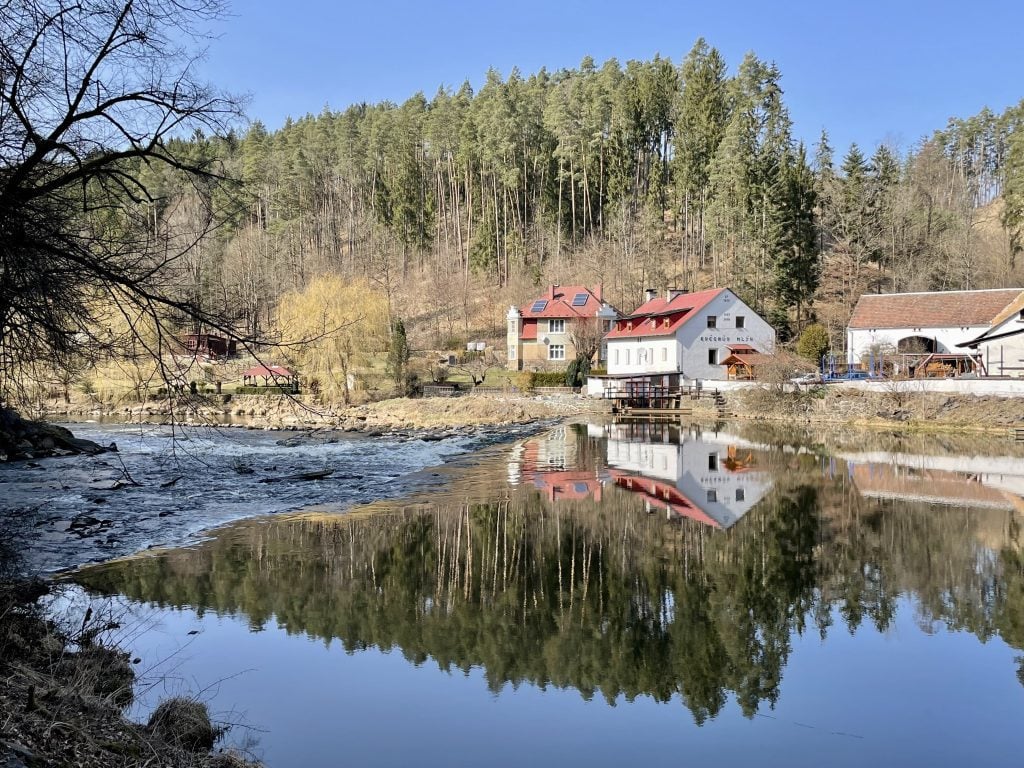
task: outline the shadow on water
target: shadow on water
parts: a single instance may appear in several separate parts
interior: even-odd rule
[[[1021,550],[1019,477],[945,470],[943,454],[913,454],[906,442],[880,447],[881,453],[845,452],[736,434],[669,425],[619,424],[566,426],[519,443],[454,479],[445,493],[397,504],[379,504],[345,515],[313,513],[236,522],[192,548],[157,552],[80,571],[75,579],[94,593],[118,594],[159,606],[245,616],[254,631],[274,621],[287,631],[340,642],[346,650],[396,649],[417,666],[431,659],[444,670],[481,668],[492,691],[523,683],[579,690],[583,698],[681,700],[699,724],[719,714],[731,696],[748,718],[780,698],[782,677],[797,638],[812,632],[822,639],[868,626],[886,633],[902,600],[913,603],[917,624],[928,633],[942,625],[1024,650],[1024,558]]]

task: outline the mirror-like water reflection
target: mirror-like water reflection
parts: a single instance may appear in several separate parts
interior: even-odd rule
[[[955,454],[932,441],[879,440],[878,446],[833,450],[802,440],[751,431],[741,435],[668,424],[569,425],[493,452],[433,497],[365,508],[346,515],[316,513],[245,521],[223,528],[199,545],[110,563],[76,575],[87,589],[161,607],[194,610],[166,615],[175,627],[184,615],[210,638],[194,650],[241,664],[256,647],[273,646],[244,684],[221,694],[263,699],[257,719],[272,764],[334,764],[340,754],[362,764],[521,764],[524,757],[512,746],[534,734],[553,751],[532,755],[535,763],[564,762],[568,754],[602,764],[633,754],[659,763],[678,762],[681,733],[697,754],[774,763],[764,744],[776,745],[780,764],[852,764],[901,755],[901,764],[954,764],[964,757],[985,764],[1014,755],[1012,731],[1024,707],[1024,560],[1020,539],[1024,462],[1018,457]],[[421,719],[424,694],[432,710],[459,718],[463,729],[484,729],[506,752],[468,755],[443,727],[399,747],[373,748],[380,718]],[[669,724],[677,736],[630,749],[634,736]],[[345,697],[325,693],[340,657],[345,659]],[[298,678],[285,685],[268,669],[304,659]],[[566,730],[550,734],[533,720],[543,712],[566,720]],[[391,712],[364,707],[386,685]],[[470,689],[437,669],[485,682]],[[311,727],[285,727],[297,707]],[[827,719],[812,737],[799,729],[817,718]],[[396,651],[414,667],[386,667]],[[956,736],[950,728],[977,720],[972,732]],[[304,638],[322,641],[314,652]]]

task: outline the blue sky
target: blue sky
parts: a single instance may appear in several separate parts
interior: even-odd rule
[[[285,118],[364,101],[402,101],[419,90],[431,96],[440,85],[457,86],[465,79],[479,87],[489,66],[506,74],[516,65],[525,75],[541,68],[574,67],[589,53],[599,64],[608,58],[647,59],[658,53],[679,62],[700,35],[721,50],[733,70],[748,50],[779,64],[797,138],[813,143],[824,126],[841,153],[853,140],[870,149],[884,140],[904,149],[954,116],[970,116],[986,105],[999,112],[1024,98],[1024,3],[1020,0],[978,0],[967,2],[889,0],[718,2],[714,0],[653,3],[565,0],[476,3],[447,0],[419,3],[390,0],[291,0],[234,0],[231,18],[221,25],[205,66],[207,76],[225,89],[250,95],[248,115],[276,129]]]

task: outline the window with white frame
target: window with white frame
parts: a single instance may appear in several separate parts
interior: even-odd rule
[[[614,362],[617,366],[619,363],[619,350],[615,348],[614,353]]]
[[[550,319],[549,322],[549,333],[565,333],[565,319]]]
[[[512,360],[516,359],[516,347],[514,346],[510,346],[509,348],[508,357],[511,361]]]
[[[668,349],[667,347],[663,347],[661,351],[662,351],[661,359],[662,363],[667,361],[667,355]]]
[[[565,345],[555,345],[553,344],[548,347],[549,354],[547,359],[552,360],[565,360]]]

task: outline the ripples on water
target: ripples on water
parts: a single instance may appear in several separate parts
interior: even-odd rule
[[[141,715],[160,692],[205,688],[213,708],[261,728],[260,749],[271,765],[502,765],[617,765],[637,758],[652,764],[881,765],[1013,764],[1019,757],[1018,728],[1024,708],[1024,563],[1019,518],[1024,505],[1024,461],[1013,445],[943,443],[934,438],[787,435],[757,431],[730,432],[634,423],[564,427],[480,454],[444,488],[338,515],[319,511],[235,521],[188,548],[168,549],[83,570],[75,577],[93,597],[111,595],[123,609],[158,628],[126,637],[160,683],[137,704]]]
[[[46,459],[0,467],[0,520],[10,535],[26,542],[24,556],[30,569],[50,571],[108,559],[152,546],[180,543],[201,531],[239,518],[287,511],[318,504],[338,508],[403,493],[402,477],[462,453],[479,443],[467,437],[433,442],[360,437],[342,433],[307,436],[245,429],[177,428],[149,425],[74,425],[75,435],[105,445],[116,441],[119,453]],[[331,470],[331,476],[319,481],[259,482],[317,470]]]

